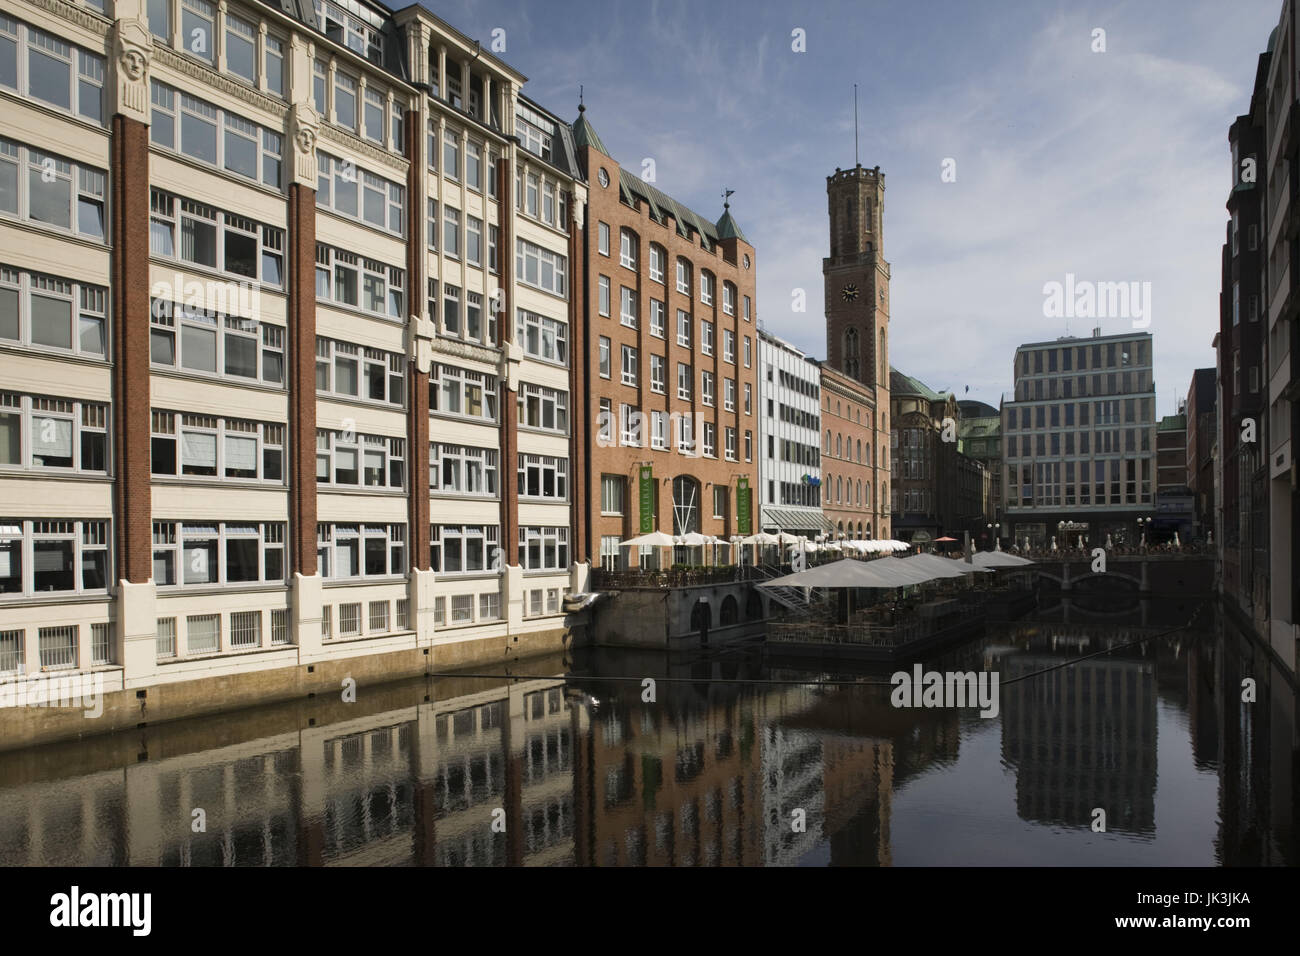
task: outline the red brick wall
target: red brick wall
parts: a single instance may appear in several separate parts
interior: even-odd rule
[[[500,542],[507,565],[518,566],[518,497],[516,476],[517,462],[517,393],[508,387],[509,382],[503,379],[499,390],[501,511],[500,516]],[[503,348],[514,339],[514,309],[510,291],[509,278],[515,267],[515,239],[513,229],[514,194],[514,172],[512,164],[504,154],[497,163],[498,181],[498,222],[500,242],[498,252],[500,270],[502,311],[498,317],[498,328]]]
[[[407,399],[407,466],[409,563],[411,568],[425,570],[429,568],[430,501],[429,472],[429,375],[419,371],[414,360],[408,360],[406,367]],[[407,185],[408,204],[407,233],[408,317],[422,310],[416,306],[426,298],[424,218],[422,205],[415,200],[424,194],[421,181],[424,167],[423,150],[424,136],[418,111],[407,111],[405,118],[406,157],[410,162]],[[425,316],[432,321],[435,316]]]
[[[316,537],[317,510],[315,458],[316,440],[315,337],[315,190],[293,183],[289,188],[288,225],[289,261],[289,403],[291,571],[309,576],[317,573]]]
[[[116,576],[132,583],[146,583],[152,576],[150,428],[150,355],[148,126],[120,114],[113,116],[111,148],[111,235],[113,247],[111,266],[113,346],[113,436],[115,487],[114,547],[117,555]]]
[[[752,247],[735,239],[718,244],[713,252],[701,248],[699,237],[681,238],[671,217],[665,226],[652,220],[645,209],[634,209],[619,200],[619,164],[590,147],[585,149],[590,188],[588,209],[584,224],[586,291],[583,301],[583,354],[574,349],[575,361],[586,361],[586,386],[574,399],[585,402],[590,453],[580,477],[582,491],[575,496],[575,509],[584,509],[594,555],[602,535],[634,536],[639,533],[638,462],[652,461],[657,488],[659,530],[673,532],[671,484],[663,479],[688,474],[700,483],[700,531],[724,537],[737,533],[737,475],[749,476],[753,530],[758,530],[760,493],[758,488],[759,424],[759,352],[757,336],[756,256]],[[716,459],[677,454],[670,426],[667,451],[650,448],[650,412],[704,413],[715,425]],[[641,447],[603,447],[596,441],[600,398],[610,398],[615,421],[613,437],[619,439],[617,420],[620,402],[639,408],[645,417]],[[600,516],[602,474],[622,474],[626,479],[626,503],[623,517]],[[640,310],[636,330],[622,326],[619,317],[620,288],[623,284],[636,290]],[[620,227],[630,228],[637,237],[637,269],[635,273],[619,264]],[[620,382],[621,345],[638,348],[638,385],[634,388]],[[649,277],[649,249],[652,241],[667,249],[663,285]],[[676,312],[679,307],[692,315],[692,348],[678,346],[676,340]],[[692,263],[692,293],[689,297],[676,291],[675,272],[678,255]],[[649,335],[650,298],[665,301],[664,339]],[[665,394],[651,392],[650,354],[665,356]],[[693,385],[692,402],[677,399],[677,363],[690,365]],[[716,275],[714,305],[706,306],[699,299],[699,275],[704,268]],[[611,377],[603,380],[598,373],[598,337],[610,338]],[[727,519],[713,519],[713,486],[729,487]],[[699,350],[702,319],[714,322],[714,355],[705,357]],[[704,369],[714,373],[715,406],[701,403],[701,373]],[[735,316],[728,316],[721,310],[724,280],[737,286]],[[610,277],[610,317],[599,315],[599,275]],[[736,332],[735,365],[723,362],[723,329]],[[724,379],[736,379],[736,411],[724,411]],[[736,462],[724,459],[726,426],[736,427]],[[599,254],[599,221],[610,225],[610,256]],[[753,461],[744,461],[744,431],[752,432]],[[751,338],[752,367],[744,368],[744,337]],[[610,186],[601,188],[595,174],[601,166],[609,172]],[[744,414],[744,384],[752,389],[751,415]],[[743,320],[744,296],[751,298],[751,321]],[[747,270],[741,260],[747,253],[752,263]]]

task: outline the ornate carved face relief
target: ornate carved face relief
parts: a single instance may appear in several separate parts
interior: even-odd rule
[[[313,129],[305,127],[300,127],[296,134],[296,143],[298,148],[301,153],[307,154],[311,153],[314,147],[316,135]]]
[[[129,48],[123,50],[120,61],[123,72],[132,82],[139,82],[144,75],[147,64],[144,54],[138,50]]]

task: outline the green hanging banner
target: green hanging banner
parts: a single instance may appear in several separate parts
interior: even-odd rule
[[[751,491],[747,477],[738,477],[737,486],[737,530],[740,535],[747,536],[752,535],[751,504]]]
[[[639,534],[647,534],[654,531],[654,484],[653,469],[651,465],[641,465],[639,471]]]

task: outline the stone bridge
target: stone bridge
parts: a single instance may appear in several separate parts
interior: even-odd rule
[[[1061,554],[1042,553],[1033,555],[1035,566],[1027,569],[1041,583],[1052,582],[1065,592],[1082,589],[1117,587],[1141,594],[1159,594],[1182,595],[1190,593],[1210,593],[1214,584],[1214,557],[1206,553],[1155,552],[1131,554],[1106,553],[1105,572],[1093,572],[1094,557],[1088,552],[1069,552]]]

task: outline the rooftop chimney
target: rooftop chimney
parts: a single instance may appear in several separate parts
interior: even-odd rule
[[[1099,325],[1093,329],[1092,334],[1093,338],[1101,336],[1101,329]]]

